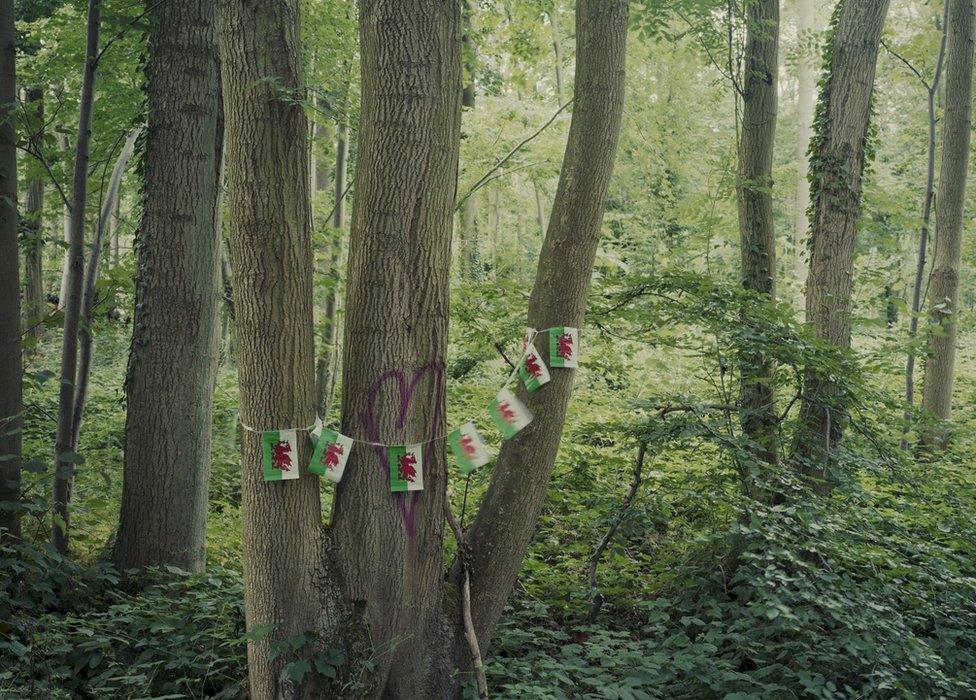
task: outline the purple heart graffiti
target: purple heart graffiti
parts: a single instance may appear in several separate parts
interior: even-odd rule
[[[434,408],[430,430],[423,440],[431,440],[436,437],[443,418],[443,397],[444,361],[438,360],[425,364],[408,375],[405,371],[393,369],[385,371],[376,378],[368,391],[364,409],[359,414],[359,423],[370,442],[382,442],[377,418],[375,412],[380,391],[390,382],[396,382],[399,390],[399,405],[395,429],[401,430],[406,423],[415,394],[422,380],[432,374],[434,379]],[[415,532],[415,510],[423,492],[415,491],[404,493],[393,493],[394,498],[402,517],[408,536],[412,537]],[[377,445],[372,448],[380,471],[385,474],[388,470],[386,448]],[[426,470],[428,465],[434,465],[436,442],[425,442],[423,460]]]

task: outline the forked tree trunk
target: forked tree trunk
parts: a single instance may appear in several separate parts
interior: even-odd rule
[[[43,284],[43,209],[45,177],[35,163],[34,169],[26,183],[23,226],[29,241],[25,254],[25,292],[24,297],[25,331],[38,343],[44,335],[45,300]],[[24,109],[27,117],[25,126],[30,150],[36,153],[43,153],[44,127],[44,94],[42,88],[31,87],[26,90],[26,103]]]
[[[61,300],[64,311],[58,418],[55,445],[55,472],[53,488],[51,542],[57,552],[67,554],[70,526],[70,501],[76,461],[71,455],[73,451],[72,441],[74,396],[77,370],[78,330],[81,307],[81,291],[84,266],[83,248],[85,215],[87,198],[87,180],[100,24],[101,0],[89,0],[88,5],[84,73],[79,108],[78,130],[76,140],[71,209],[68,234],[66,297]]]
[[[779,0],[751,0],[747,5],[747,35],[742,90],[743,113],[739,151],[737,194],[742,282],[745,288],[774,299],[776,294],[776,249],[772,189],[772,167],[777,109],[779,23]],[[775,368],[763,352],[747,352],[741,358],[741,408],[743,429],[753,445],[753,451],[759,460],[771,464],[777,461],[778,425],[772,376]]]
[[[958,285],[962,246],[962,228],[971,135],[972,89],[974,47],[974,0],[947,0],[949,7],[946,30],[948,35],[945,108],[942,141],[942,155],[936,211],[936,240],[929,294],[929,304],[932,323],[941,326],[941,332],[930,334],[923,389],[923,408],[941,420],[950,419],[959,306]],[[939,426],[926,433],[925,443],[944,442],[948,436],[945,426]]]
[[[20,509],[9,507],[20,500],[22,398],[21,318],[20,302],[17,203],[17,173],[15,119],[16,102],[14,9],[12,0],[0,0],[0,502],[7,506],[0,508],[0,527],[15,537],[20,536]]]
[[[126,387],[127,405],[123,488],[119,530],[112,560],[122,569],[168,564],[192,571],[203,570],[211,449],[212,398],[218,361],[217,344],[221,242],[218,219],[222,139],[219,76],[214,0],[171,0],[154,7],[150,15],[149,58],[147,65],[148,122],[143,159],[144,200],[138,240],[136,302]]]
[[[830,59],[817,108],[819,125],[811,151],[811,165],[815,185],[812,189],[811,256],[806,299],[806,320],[816,335],[835,346],[848,349],[851,344],[851,302],[854,246],[861,201],[861,192],[876,65],[882,30],[889,0],[843,0],[835,11],[840,13],[827,48]],[[836,383],[813,368],[807,368],[804,379],[804,389],[793,457],[795,465],[817,488],[828,489],[833,451],[841,440],[846,419],[846,401]]]
[[[443,610],[443,527],[448,469],[445,460],[445,367],[448,330],[451,233],[458,164],[461,96],[460,16],[458,4],[434,0],[363,0],[360,4],[360,33],[362,52],[362,102],[352,228],[348,260],[344,342],[342,432],[357,439],[390,444],[423,443],[423,491],[391,494],[386,450],[357,444],[337,491],[332,524],[333,554],[342,572],[345,599],[364,614],[373,648],[385,650],[376,659],[376,695],[389,698],[442,697],[452,684],[454,631]]]
[[[577,36],[575,102],[562,171],[528,309],[528,325],[539,330],[557,326],[581,327],[600,233],[619,132],[624,95],[625,50],[628,21],[627,0],[577,0],[576,25]],[[556,368],[544,389],[528,395],[519,390],[535,419],[513,439],[503,443],[486,495],[467,536],[471,549],[474,624],[482,651],[487,649],[532,537],[556,457],[576,370]],[[548,348],[548,334],[542,333],[536,346]],[[455,581],[461,572],[454,567]]]
[[[808,150],[812,134],[816,80],[815,75],[815,54],[810,45],[813,40],[814,24],[814,0],[797,0],[797,29],[799,46],[797,60],[798,95],[797,100],[797,131],[795,149],[797,172],[794,215],[793,261],[795,282],[798,289],[802,290],[807,278],[807,261],[808,211],[810,200]]]
[[[242,511],[245,616],[249,630],[257,636],[247,645],[251,698],[287,697],[290,686],[280,673],[293,656],[285,653],[271,661],[268,654],[271,642],[318,628],[322,599],[316,588],[321,520],[318,478],[306,471],[312,445],[304,432],[300,433],[301,449],[293,461],[302,473],[298,480],[264,482],[260,431],[307,427],[313,424],[314,361],[312,299],[312,268],[306,115],[296,99],[302,88],[299,0],[256,2],[249,0],[216,0],[225,122],[228,213],[236,322],[240,419],[244,426],[241,433]]]

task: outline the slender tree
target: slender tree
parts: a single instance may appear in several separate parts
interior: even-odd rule
[[[25,273],[24,295],[25,331],[37,342],[43,337],[45,307],[42,264],[44,244],[43,227],[43,213],[45,182],[45,175],[35,163],[27,168],[28,174],[25,189],[24,213],[22,226],[27,240],[24,269]],[[44,90],[39,87],[31,87],[26,90],[26,97],[24,109],[26,130],[29,150],[35,153],[43,153],[44,129]]]
[[[528,326],[539,329],[561,326],[582,327],[587,297],[615,155],[623,106],[628,7],[626,0],[578,0],[576,14],[577,59],[573,113],[561,174],[529,304]],[[472,605],[475,627],[482,650],[487,649],[530,542],[545,495],[559,445],[575,373],[572,369],[555,371],[545,390],[521,396],[535,417],[531,424],[503,445],[491,478],[491,483],[467,536],[471,551]],[[541,335],[540,346],[547,346],[548,336]],[[453,572],[458,581],[461,569],[456,566]]]
[[[779,21],[779,0],[750,0],[746,5],[747,37],[745,51],[745,65],[741,83],[742,121],[739,143],[737,191],[742,282],[746,289],[775,299],[776,291],[776,249],[772,189],[772,167],[777,108]],[[743,429],[754,444],[758,458],[770,464],[777,461],[778,426],[772,377],[774,367],[761,352],[748,352],[741,357],[742,379],[741,391]]]
[[[888,0],[842,0],[835,9],[834,24],[826,47],[825,72],[817,107],[814,141],[811,146],[811,254],[806,301],[806,320],[818,337],[838,347],[849,348],[851,343],[851,301],[854,245],[861,202],[861,192],[877,59],[883,25],[889,4]],[[804,380],[804,389],[793,457],[796,465],[818,488],[829,488],[831,452],[841,440],[846,416],[844,399],[835,381],[808,367]]]
[[[74,473],[73,414],[75,386],[77,371],[78,335],[84,267],[83,247],[92,115],[99,43],[101,0],[88,0],[85,63],[79,107],[78,130],[76,140],[71,207],[68,230],[65,295],[61,301],[64,311],[58,418],[55,445],[55,474],[53,487],[51,540],[54,547],[61,554],[67,554],[70,523],[70,504]]]
[[[797,171],[794,216],[793,260],[795,280],[798,288],[802,290],[807,276],[806,248],[809,227],[808,212],[810,202],[809,173],[807,153],[812,135],[816,81],[814,59],[814,0],[796,0],[798,45],[796,66],[797,74],[797,127],[795,149]]]
[[[22,394],[21,323],[18,240],[16,145],[15,121],[16,105],[14,6],[13,0],[0,0],[0,502],[6,506],[0,508],[0,527],[15,537],[20,535],[20,510],[9,506],[20,501]]]
[[[942,155],[936,211],[936,238],[929,294],[929,307],[932,324],[940,328],[929,336],[923,391],[923,408],[942,420],[950,419],[955,359],[959,297],[958,287],[962,245],[962,228],[971,136],[972,90],[974,47],[974,0],[946,0],[949,4],[946,29],[948,36],[945,105],[942,139]],[[942,426],[926,434],[926,443],[944,442],[948,435]]]

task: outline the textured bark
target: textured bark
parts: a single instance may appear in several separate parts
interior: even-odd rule
[[[814,0],[797,0],[797,29],[800,46],[797,58],[797,129],[795,151],[797,171],[794,216],[794,229],[793,252],[794,274],[797,288],[802,290],[807,278],[807,261],[805,256],[809,226],[808,221],[808,211],[810,203],[809,166],[807,154],[812,134],[816,80],[815,71],[815,54],[809,46],[814,28]]]
[[[306,116],[295,96],[302,86],[298,0],[259,2],[248,0],[217,0],[217,18],[225,118],[228,213],[237,335],[238,379],[241,423],[260,431],[311,426],[314,418],[313,393],[312,272]],[[262,476],[261,435],[245,428],[241,434],[243,555],[246,623],[252,633],[260,625],[271,625],[270,635],[248,642],[248,664],[252,698],[290,697],[294,690],[280,677],[283,666],[292,660],[288,654],[269,660],[269,643],[314,629],[321,616],[314,563],[320,548],[319,480],[302,466],[300,479],[265,483]],[[295,464],[306,465],[311,453],[310,440],[303,436]]]
[[[423,453],[424,491],[391,495],[385,449],[359,446],[352,452],[336,496],[332,528],[347,601],[363,611],[376,657],[376,695],[395,698],[442,697],[452,685],[454,629],[442,610],[443,524],[447,479],[444,448],[445,420],[445,365],[449,315],[449,277],[452,217],[457,174],[461,97],[460,14],[458,4],[434,0],[364,0],[359,4],[362,60],[362,101],[352,227],[348,262],[344,342],[342,432],[357,439],[396,444],[426,442]]]
[[[51,540],[54,547],[61,554],[67,554],[70,525],[70,505],[75,463],[69,459],[65,461],[64,454],[73,452],[74,446],[72,442],[74,396],[77,370],[78,329],[81,306],[81,291],[84,266],[83,250],[85,214],[87,198],[87,174],[90,151],[91,125],[99,37],[101,4],[100,0],[88,0],[86,40],[86,56],[79,108],[78,131],[76,137],[71,210],[68,229],[67,276],[65,295],[61,301],[64,311],[58,418],[55,445],[55,475],[53,487]]]
[[[851,296],[853,280],[853,252],[861,201],[861,192],[871,105],[881,33],[889,4],[888,0],[843,0],[828,48],[830,61],[817,108],[817,133],[811,151],[811,167],[813,171],[810,272],[807,283],[806,320],[818,337],[838,347],[849,348],[851,343]],[[832,451],[841,440],[846,417],[845,402],[836,383],[809,368],[805,373],[804,392],[794,450],[794,462],[817,488],[827,488]]]
[[[24,313],[25,331],[38,342],[42,338],[44,329],[45,301],[43,283],[43,235],[43,204],[45,184],[45,175],[36,167],[25,183],[25,197],[23,221],[23,227],[28,238],[31,242],[25,253]],[[30,150],[36,153],[43,153],[44,125],[44,94],[42,88],[32,87],[27,89],[25,105],[27,138]]]
[[[213,0],[171,0],[154,7],[150,15],[149,58],[146,64],[148,119],[143,160],[144,196],[137,251],[138,269],[135,312],[126,386],[127,407],[122,504],[113,560],[122,569],[168,564],[194,571],[203,569],[211,445],[212,397],[218,360],[217,345],[221,236],[217,226],[222,138],[220,119],[219,65]]]
[[[944,20],[942,26],[942,36],[937,56],[935,73],[931,84],[925,84],[927,96],[928,135],[926,181],[922,212],[922,223],[919,237],[909,323],[909,339],[910,345],[906,365],[905,397],[908,408],[905,415],[906,423],[912,419],[915,396],[915,377],[916,355],[913,343],[917,334],[925,273],[932,205],[935,197],[934,181],[936,160],[936,134],[937,130],[936,101],[942,77],[948,35]],[[900,444],[902,451],[908,448],[907,437],[903,437]],[[946,18],[951,3],[946,2],[944,9]]]
[[[743,105],[741,134],[739,143],[737,193],[742,283],[745,288],[774,299],[776,294],[776,249],[772,189],[772,167],[777,108],[778,47],[779,39],[779,0],[753,0],[747,4],[747,35],[741,97]],[[756,456],[767,464],[777,461],[778,427],[772,378],[774,369],[771,362],[760,352],[747,352],[741,358],[741,393],[743,430],[753,444]]]
[[[123,175],[129,159],[133,152],[140,129],[134,129],[128,136],[116,161],[103,202],[95,234],[90,249],[89,257],[85,270],[79,327],[79,358],[72,413],[71,444],[73,448],[78,444],[81,424],[87,396],[93,348],[93,336],[92,331],[97,280],[104,247],[103,243],[108,222],[116,205]]]
[[[541,330],[555,326],[582,327],[588,292],[616,150],[624,96],[624,71],[628,16],[627,0],[578,0],[577,5],[577,59],[574,108],[561,175],[529,305],[528,325]],[[558,449],[575,374],[575,370],[557,369],[543,391],[521,396],[536,418],[514,438],[503,443],[487,493],[467,536],[472,555],[472,606],[475,628],[483,651],[489,647],[494,629],[513,586],[536,525]],[[537,346],[548,347],[548,337],[543,333]],[[457,581],[459,566],[452,573]]]
[[[20,304],[17,201],[17,178],[15,116],[16,102],[14,9],[12,0],[0,0],[0,458],[0,503],[18,503],[20,496],[22,396],[21,318]],[[0,507],[0,526],[15,537],[20,535],[20,510]]]
[[[923,408],[943,420],[950,418],[955,358],[959,296],[958,284],[962,245],[962,228],[971,135],[972,89],[974,47],[974,0],[947,0],[949,4],[946,29],[948,36],[945,106],[942,139],[942,155],[936,211],[936,240],[929,294],[931,323],[941,325],[941,332],[930,334],[923,389]],[[926,436],[926,443],[941,442],[948,436],[941,426]]]

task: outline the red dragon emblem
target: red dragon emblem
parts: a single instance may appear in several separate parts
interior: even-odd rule
[[[539,378],[542,374],[542,370],[538,363],[538,358],[535,354],[526,355],[524,363],[526,371],[534,378]]]
[[[571,358],[573,354],[573,338],[571,334],[567,333],[563,333],[557,340],[557,352],[560,358],[567,360]]]
[[[273,462],[275,468],[284,471],[290,471],[292,465],[291,456],[292,447],[288,441],[279,441],[273,445]]]
[[[415,455],[411,453],[407,453],[399,457],[398,465],[399,479],[412,483],[414,482],[417,474],[416,469],[417,464]]]
[[[469,435],[462,435],[459,441],[459,443],[464,453],[469,456],[473,456],[476,454],[477,450],[474,444],[473,438]]]
[[[322,463],[329,469],[336,469],[339,465],[340,459],[344,452],[344,447],[338,443],[331,443],[327,446],[323,456]]]
[[[516,415],[515,413],[507,401],[499,403],[498,410],[501,417],[508,423],[513,423],[516,419]]]

